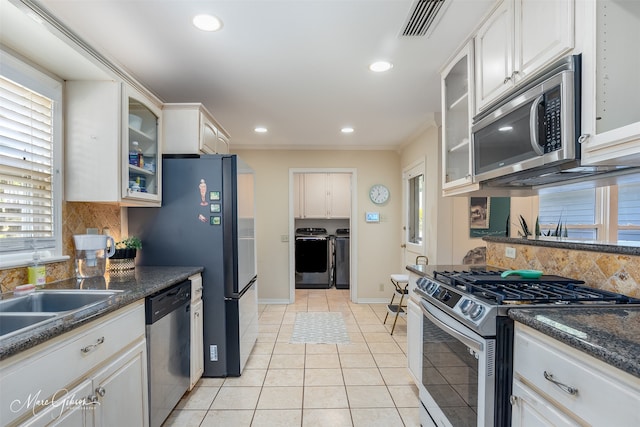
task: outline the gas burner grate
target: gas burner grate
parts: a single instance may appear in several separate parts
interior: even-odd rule
[[[505,278],[501,277],[501,271],[436,271],[433,278],[449,285],[494,304],[529,304],[552,303],[564,304],[573,303],[608,303],[617,304],[640,303],[640,300],[616,293],[582,286],[584,281],[552,275],[545,275],[537,279],[526,279],[509,276]]]
[[[526,303],[530,304],[543,303],[574,303],[597,302],[609,302],[619,304],[626,304],[635,301],[627,296],[603,290],[595,289],[573,284],[549,283],[537,283],[519,282],[506,284],[484,284],[478,285],[472,284],[468,285],[467,292],[496,302],[500,304]]]

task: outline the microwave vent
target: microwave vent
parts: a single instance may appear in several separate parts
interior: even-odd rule
[[[425,36],[430,28],[434,23],[438,14],[446,0],[416,0],[412,7],[409,15],[403,27],[401,36],[406,37],[421,36]]]
[[[533,188],[555,184],[573,183],[585,180],[594,180],[618,174],[623,174],[623,175],[640,172],[640,168],[621,166],[580,166],[566,169],[562,169],[562,164],[544,169],[536,169],[509,175],[489,180],[484,183],[487,187]]]

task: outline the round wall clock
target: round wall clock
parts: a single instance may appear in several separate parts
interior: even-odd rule
[[[387,187],[381,184],[377,184],[372,186],[369,192],[369,196],[371,201],[376,204],[383,204],[387,202],[389,198],[390,193]]]

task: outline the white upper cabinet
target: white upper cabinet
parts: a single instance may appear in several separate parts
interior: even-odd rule
[[[351,175],[347,173],[306,173],[302,174],[294,174],[294,195],[293,199],[294,207],[294,217],[299,218],[321,218],[325,219],[338,218],[350,218],[351,212]]]
[[[546,65],[570,52],[574,46],[574,0],[503,0],[479,29],[475,37],[476,83],[476,112],[482,110],[510,89],[526,80]]]
[[[504,0],[479,29],[475,39],[476,71],[476,95],[477,109],[479,110],[514,85],[511,79],[513,72],[513,47],[514,41],[513,18],[513,0]]]
[[[170,103],[163,106],[164,137],[164,152],[168,154],[227,154],[229,150],[229,136],[216,121],[206,108],[200,103]]]
[[[116,203],[126,206],[159,206],[161,201],[161,142],[162,117],[159,103],[151,99],[129,85],[114,81],[70,81],[65,84],[66,107],[65,180],[65,200],[70,201]]]
[[[327,218],[329,214],[328,209],[329,197],[329,193],[327,189],[327,174],[323,173],[310,173],[303,176],[303,203],[304,211],[302,217],[305,218]]]
[[[344,173],[333,173],[328,175],[329,205],[329,213],[331,218],[350,218],[351,212],[351,175]]]
[[[640,2],[625,0],[600,0],[596,2],[586,2],[584,13],[584,35],[585,39],[583,55],[582,128],[582,164],[627,165],[640,165],[640,66]]]
[[[442,90],[443,133],[442,142],[442,181],[443,195],[452,195],[478,189],[478,185],[472,183],[471,144],[470,126],[473,113],[474,84],[473,77],[473,44],[469,43],[443,68],[441,84]]]

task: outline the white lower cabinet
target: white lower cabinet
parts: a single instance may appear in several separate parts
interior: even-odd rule
[[[569,426],[580,426],[578,423],[533,390],[519,380],[515,380],[513,386],[512,395],[518,397],[512,399],[513,406],[512,417],[512,427],[519,426],[554,426],[558,427]]]
[[[418,387],[422,382],[422,341],[423,329],[422,312],[420,307],[413,299],[409,298],[407,305],[407,360],[409,372]]]
[[[46,425],[75,426],[104,426],[129,425],[148,426],[147,357],[146,353],[144,299],[115,312],[4,360],[0,362],[0,419],[3,425],[42,426]]]
[[[203,325],[203,303],[201,299],[198,302],[192,305],[191,345],[191,349],[190,390],[194,387],[202,375],[204,371]]]
[[[79,385],[72,389],[57,394],[55,400],[57,404],[49,406],[21,425],[27,427],[42,427],[46,426],[69,427],[88,426],[91,422],[93,405],[85,405],[86,398],[91,395],[92,387],[92,381],[89,379],[84,381]]]
[[[92,393],[90,399],[96,402],[93,413],[94,425],[103,427],[132,425],[141,426],[147,425],[148,413],[146,401],[141,398],[147,395],[147,367],[146,344],[144,340],[138,340],[134,347],[120,355],[93,376]]]
[[[548,425],[559,426],[589,425],[598,426],[640,426],[640,379],[524,325],[516,322],[514,342],[514,380],[511,400],[513,411],[511,425],[520,427]]]
[[[204,372],[204,354],[203,331],[203,313],[202,290],[203,292],[202,276],[199,274],[189,277],[191,284],[191,345],[190,349],[191,353],[190,364],[190,390],[194,387]]]

